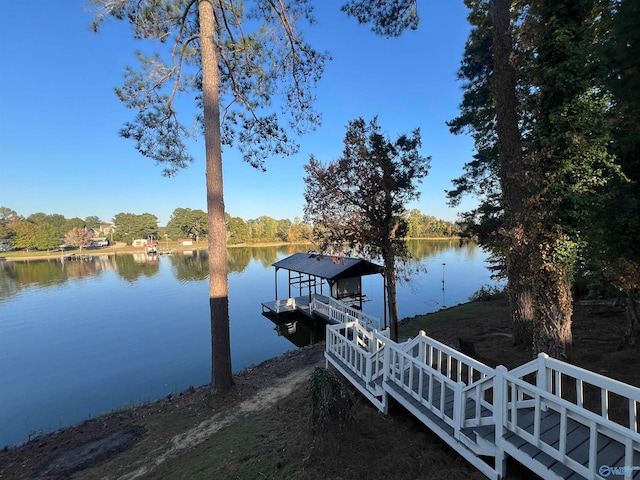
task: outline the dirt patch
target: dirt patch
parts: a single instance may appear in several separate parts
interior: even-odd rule
[[[95,465],[110,458],[132,446],[134,442],[144,434],[144,428],[137,426],[131,426],[113,432],[106,436],[83,444],[77,447],[67,451],[56,457],[32,475],[35,478],[57,478],[62,479],[67,478],[72,474]]]

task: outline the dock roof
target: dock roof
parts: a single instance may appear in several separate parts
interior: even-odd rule
[[[273,264],[276,270],[281,268],[318,277],[329,280],[335,280],[382,273],[382,267],[378,265],[362,259],[347,257],[342,257],[314,254],[316,253],[296,253]]]

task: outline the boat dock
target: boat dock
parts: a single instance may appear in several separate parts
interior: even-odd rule
[[[383,323],[379,318],[369,315],[338,300],[333,298],[318,294],[312,294],[299,297],[293,297],[285,299],[262,303],[262,313],[277,316],[288,313],[298,312],[314,319],[320,318],[328,323],[333,325],[349,321],[357,321],[372,328],[382,328]]]
[[[64,264],[64,262],[75,261],[82,261],[84,262],[92,260],[94,258],[90,255],[84,254],[71,254],[67,255],[62,255],[61,260]]]
[[[328,298],[322,295],[312,294],[310,299],[308,295],[276,300],[274,301],[262,302],[262,312],[277,315],[285,313],[298,312],[303,314],[311,318],[315,317],[309,308],[311,303],[317,296],[319,301],[328,302]]]

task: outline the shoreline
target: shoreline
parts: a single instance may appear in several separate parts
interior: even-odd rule
[[[59,259],[70,254],[81,255],[96,256],[126,254],[145,253],[144,247],[135,247],[128,245],[124,247],[115,247],[111,246],[96,248],[72,249],[61,252],[22,252],[18,251],[2,252],[0,255],[0,261],[26,261]],[[306,245],[314,245],[310,242],[266,242],[264,243],[246,243],[227,245],[227,248],[277,247],[283,246]],[[201,242],[197,244],[189,246],[181,245],[177,242],[170,242],[163,248],[180,252],[199,250],[205,250],[209,248],[207,242]],[[461,240],[460,236],[452,236],[450,237],[433,237],[407,238],[408,241],[416,240],[427,241],[442,241]]]

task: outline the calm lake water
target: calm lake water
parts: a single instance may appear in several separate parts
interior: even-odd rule
[[[151,263],[145,254],[112,256],[106,249],[102,255],[93,254],[93,260],[61,263],[59,259],[24,262],[0,262],[0,446],[20,444],[41,433],[46,433],[115,409],[159,398],[210,382],[211,356],[208,293],[208,267],[206,251],[160,257]],[[232,363],[234,372],[296,348],[301,343],[321,339],[323,330],[316,331],[308,324],[278,326],[261,315],[261,302],[273,300],[275,295],[274,262],[294,253],[307,250],[308,246],[229,248],[229,289]],[[486,253],[472,243],[460,245],[455,241],[412,241],[409,248],[426,270],[398,289],[399,313],[401,318],[434,311],[463,302],[483,285],[493,285],[486,263]],[[364,305],[364,312],[383,317],[382,278],[377,275],[363,278],[363,291],[372,300]],[[278,292],[287,292],[287,274],[279,273]]]

